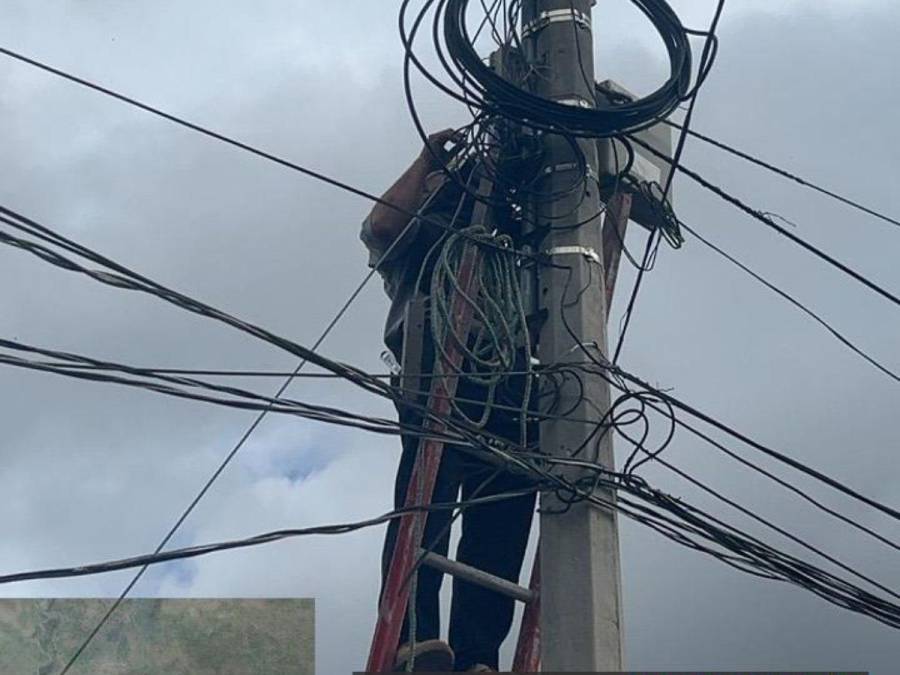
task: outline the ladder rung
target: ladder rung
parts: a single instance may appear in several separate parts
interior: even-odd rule
[[[488,573],[476,568],[431,552],[426,553],[424,549],[419,549],[419,556],[424,555],[423,563],[439,571],[489,589],[524,603],[529,603],[535,599],[536,595],[532,590],[520,586],[507,580]]]

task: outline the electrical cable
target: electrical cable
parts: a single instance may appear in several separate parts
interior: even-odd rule
[[[688,128],[687,133],[691,136],[711,145],[799,184],[836,200],[844,204],[878,219],[895,226],[900,226],[900,220],[865,205],[859,202],[828,189],[800,176],[709,136]],[[664,123],[678,129],[684,129],[680,124],[667,119]]]
[[[794,243],[894,304],[900,306],[900,297],[889,291],[862,274],[775,222],[772,218],[760,211],[749,206],[739,199],[692,170],[680,163],[672,166],[686,175],[700,185],[753,218],[763,223]],[[638,138],[631,136],[631,140],[667,162],[671,161],[662,153]]]
[[[651,392],[674,407],[735,438],[754,450],[758,451],[783,464],[787,465],[804,474],[896,520],[900,520],[900,511],[877,501],[847,486],[835,479],[747,436],[741,432],[667,393],[652,386],[633,375],[615,366],[608,368],[618,376]]]
[[[177,301],[176,304],[182,305],[186,305],[186,307],[196,311],[197,307],[202,307],[202,305],[194,300],[176,297],[172,298],[173,292],[168,290],[167,293],[159,293],[164,297],[170,301]],[[361,374],[348,368],[329,363],[324,364],[319,363],[333,372],[345,372],[349,375],[348,379],[357,380],[364,380]],[[284,344],[282,339],[275,339],[264,331],[251,331],[256,336],[288,349],[294,353],[297,348],[291,348],[290,343]],[[667,524],[660,525],[657,521],[655,524],[651,523],[654,528],[661,532],[666,533],[670,536],[676,536],[676,540],[690,546],[690,541],[684,539],[682,535],[675,535],[668,529],[671,525]],[[122,285],[123,280],[132,278],[127,276],[113,277],[100,275],[98,278],[96,272],[92,276],[106,283],[111,283],[118,286]],[[47,231],[42,231],[38,230],[45,238],[50,239],[59,238],[59,236]],[[843,605],[849,605],[858,609],[860,608],[848,601],[841,596],[837,601]],[[215,318],[222,319],[210,307],[208,311],[200,312],[210,314]],[[835,601],[835,598],[827,593],[817,588],[816,592],[820,594],[824,593],[831,601]],[[226,322],[240,327],[242,322],[235,320]],[[70,241],[67,245],[73,248],[78,248],[79,246]],[[723,559],[730,564],[735,564],[727,557]],[[147,284],[152,288],[158,291],[156,287],[151,284]],[[99,257],[95,254],[90,254],[95,259]],[[122,267],[113,265],[114,270]],[[565,488],[571,492],[571,486]],[[738,566],[744,569],[743,563]],[[477,437],[473,439],[477,444]],[[377,393],[381,390],[377,390],[372,393]],[[870,505],[873,500],[869,500]],[[381,391],[382,395],[385,392]]]
[[[897,607],[821,570],[774,550],[748,535],[742,535],[735,529],[724,525],[720,520],[704,515],[698,510],[655,491],[635,490],[643,484],[633,481],[623,486],[629,492],[634,492],[644,499],[675,513],[678,517],[689,522],[685,524],[652,511],[623,497],[615,506],[626,515],[652,526],[682,543],[711,554],[745,571],[770,578],[781,578],[805,587],[830,601],[874,617],[890,625],[897,625]],[[733,554],[723,554],[677,533],[679,528],[730,550]],[[609,506],[610,502],[591,494],[588,501]],[[641,511],[652,517],[640,516]]]
[[[418,217],[414,213],[373,194],[322,173],[273,154],[160,109],[81,77],[72,74],[4,47],[0,46],[1,54],[71,82],[105,95],[181,126],[292,170],[375,203],[386,206],[411,218]],[[432,225],[442,226],[427,219],[421,219]],[[520,252],[508,251],[516,255],[524,255]]]
[[[268,409],[263,409],[217,467],[156,547],[155,554],[160,554],[167,544],[203,498],[268,414]],[[399,242],[407,230],[413,226],[415,215],[407,224],[400,236],[387,248],[385,252],[367,273],[317,339],[311,350],[312,355],[318,349]],[[147,570],[145,564],[123,589],[115,601],[94,626],[67,662],[59,675],[66,675],[74,664],[104,626]],[[279,398],[286,390],[294,378],[310,360],[305,355],[292,373],[278,389],[274,398]],[[32,221],[25,221],[49,237],[52,233]],[[69,243],[61,237],[64,243]],[[5,211],[14,216],[18,215]],[[73,248],[80,249],[73,244]]]
[[[327,366],[331,369],[335,370],[338,372],[344,372],[343,367],[339,369],[338,367],[332,364],[327,364]],[[354,379],[360,378],[360,374],[356,372],[355,372],[351,369],[347,369],[347,371],[345,372],[351,373]],[[478,439],[473,436],[472,440],[476,442],[477,444],[477,440]],[[117,279],[114,285],[119,285],[118,277]],[[817,474],[812,474],[817,477],[821,478],[821,474],[815,475]],[[658,393],[660,392],[653,392],[658,395],[663,396],[665,395]],[[266,334],[267,335],[264,331],[261,335],[265,338]],[[51,234],[45,234],[46,237],[50,238]],[[191,303],[196,304],[200,304],[195,301],[191,301]],[[868,500],[868,503],[873,504],[872,500]],[[73,243],[72,242],[71,246],[78,246]],[[276,345],[278,342],[279,344],[279,340],[275,340]],[[794,463],[795,468],[797,468],[796,463]],[[657,524],[657,528],[662,527]],[[621,373],[619,370],[619,374],[624,377]],[[832,487],[836,487],[835,486],[832,482]],[[111,280],[107,279],[106,279],[107,282]],[[703,420],[706,421],[710,421],[707,419]],[[55,235],[53,236],[57,236],[59,235]],[[171,291],[168,293],[172,293]],[[885,508],[887,507],[883,507],[881,508]],[[571,491],[571,488],[567,488],[570,489]]]
[[[830,602],[871,617],[889,626],[900,627],[900,607],[844,580],[787,554],[779,552],[759,540],[688,504],[649,487],[641,480],[631,475],[611,483],[609,479],[601,481],[647,502],[644,506],[622,495],[615,503],[593,493],[586,494],[576,485],[571,485],[571,490],[592,503],[605,508],[614,507],[625,515],[653,528],[676,542],[707,553],[743,571],[770,579],[780,579],[804,587]],[[281,531],[247,539],[196,547],[155,556],[145,556],[95,565],[20,573],[0,577],[0,583],[46,578],[55,578],[105,572],[223,550],[266,543],[287,537],[314,534],[336,534],[384,522],[401,514],[395,512],[375,519],[349,525]],[[474,502],[507,498],[512,492],[474,500]],[[438,508],[443,505],[431,505],[426,507],[412,507],[419,511]],[[702,539],[722,548],[718,551],[701,543]],[[673,517],[654,511],[653,507],[671,513]],[[465,508],[466,503],[455,503],[451,508]],[[560,476],[554,476],[552,481],[566,483]],[[609,473],[597,466],[602,473]]]
[[[654,25],[668,52],[671,72],[669,78],[653,93],[636,101],[622,105],[593,109],[558,103],[533,94],[505,79],[483,63],[472,44],[466,23],[467,0],[448,0],[438,6],[444,9],[444,37],[451,63],[458,73],[467,75],[465,92],[469,97],[466,102],[525,126],[548,131],[596,138],[607,137],[644,128],[671,113],[688,90],[691,73],[690,43],[677,15],[664,0],[631,0]]]
[[[895,381],[900,383],[900,376],[888,368],[857,346],[819,315],[798,300],[770,282],[718,246],[714,244],[679,219],[680,226],[691,234],[698,240],[733,264],[757,281],[783,298],[823,327],[837,340],[877,369]]]
[[[719,0],[708,31],[700,63],[698,80],[689,99],[690,102],[684,120],[683,131],[679,137],[676,149],[670,162],[673,167],[679,166],[693,115],[699,89],[712,69],[717,52],[717,41],[715,33],[723,11],[725,0]],[[650,262],[651,252],[658,246],[660,230],[656,229],[649,234],[645,252],[623,318],[616,347],[613,353],[612,362],[617,364],[634,310],[641,284]],[[668,203],[668,197],[676,171],[670,170],[660,201],[664,204]]]

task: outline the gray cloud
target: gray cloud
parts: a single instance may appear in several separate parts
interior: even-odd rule
[[[369,207],[362,201],[13,63],[0,61],[0,114],[5,163],[0,202],[34,216],[158,279],[309,345],[366,271],[356,226]],[[223,11],[217,3],[129,3],[110,9],[38,8],[16,1],[0,9],[0,40],[376,192],[381,190],[417,150],[402,98],[394,12],[361,1],[313,11],[307,4],[274,2]],[[821,329],[691,240],[678,253],[665,250],[644,288],[624,355],[627,367],[758,437],[888,503],[900,504],[900,487],[890,477],[898,439],[890,424],[900,402],[895,385],[825,336]],[[150,550],[249,422],[249,414],[6,369],[0,382],[4,434],[0,555],[7,570],[78,563]],[[817,4],[745,2],[726,9],[720,60],[697,106],[696,127],[898,214],[900,197],[894,187],[900,142],[892,114],[900,102],[895,80],[897,10],[882,2]],[[795,589],[750,579],[623,522],[623,555],[629,668],[862,668],[892,673],[897,641],[893,632]],[[184,528],[179,543],[201,542],[273,529],[365,517],[388,509],[396,442],[279,417],[266,423]],[[103,288],[6,249],[0,251],[0,335],[135,363],[211,367],[289,368],[292,359],[230,330],[138,296]],[[348,672],[363,661],[374,616],[380,531],[321,538],[226,554],[155,571],[138,588],[138,594],[213,596],[308,595],[318,597],[320,672]],[[677,204],[685,221],[811,304],[896,370],[900,318],[892,307],[777,239],[759,225],[679,179]],[[690,142],[684,161],[753,204],[797,221],[800,234],[897,289],[896,231]],[[892,550],[851,532],[687,437],[680,437],[669,460],[895,587],[899,585]],[[385,300],[373,282],[325,346],[325,353],[376,370]],[[601,68],[638,91],[649,88],[662,71],[657,45],[644,33],[626,44],[611,27],[600,51]],[[116,594],[129,575],[98,578],[5,587],[13,595]],[[391,411],[344,385],[302,382],[292,394],[385,415]],[[663,488],[712,509],[754,532],[762,531],[656,467],[646,474]],[[454,116],[443,99],[419,87],[425,118],[436,127]],[[862,521],[899,538],[898,527],[800,481]],[[612,3],[599,3],[611,26],[638,26],[634,16]],[[698,26],[708,14],[709,3],[685,2],[680,6]],[[633,272],[623,268],[614,326]],[[275,382],[252,382],[267,391]]]

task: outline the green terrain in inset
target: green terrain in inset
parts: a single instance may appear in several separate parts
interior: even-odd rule
[[[314,601],[309,599],[241,600],[135,599],[124,601],[70,671],[70,675],[311,675],[314,671]],[[57,675],[113,602],[107,599],[0,599],[0,672],[4,675]]]

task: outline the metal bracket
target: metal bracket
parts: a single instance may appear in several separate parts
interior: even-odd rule
[[[556,9],[541,12],[539,16],[531,21],[525,24],[522,29],[522,37],[526,38],[535,33],[540,31],[550,24],[559,22],[574,21],[576,25],[586,29],[591,29],[591,19],[590,15],[573,9]]]
[[[570,255],[572,254],[581,255],[589,261],[602,266],[602,261],[599,255],[594,248],[582,246],[558,246],[545,251],[545,255],[551,256],[560,255]]]

